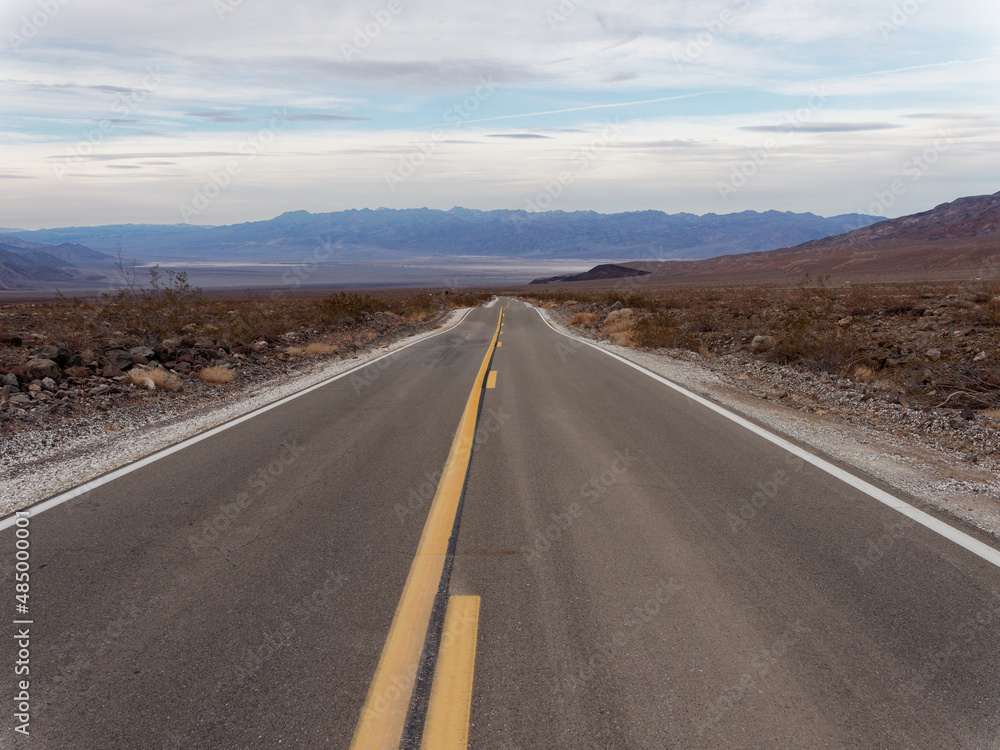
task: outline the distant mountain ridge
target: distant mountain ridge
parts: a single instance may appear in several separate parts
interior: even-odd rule
[[[56,246],[26,241],[14,236],[0,235],[0,290],[31,289],[41,283],[71,282],[80,278],[80,274],[76,272],[75,266],[90,268],[110,266],[113,259],[109,256],[81,245],[67,243]]]
[[[868,242],[878,240],[915,240],[930,241],[946,239],[959,239],[1000,235],[1000,191],[991,195],[963,197],[948,203],[941,204],[930,210],[894,219],[886,220],[846,233],[804,243],[804,246],[822,247],[847,243]]]
[[[723,256],[695,261],[627,263],[627,266],[651,272],[653,279],[703,280],[794,277],[829,275],[839,276],[919,274],[924,273],[963,273],[1000,272],[1000,192],[990,195],[964,197],[920,213],[880,222],[850,232],[771,251]]]
[[[592,211],[534,213],[518,210],[482,211],[458,207],[447,211],[424,209],[366,209],[314,214],[306,211],[287,212],[271,220],[215,227],[140,225],[42,230],[15,233],[18,238],[40,242],[74,242],[108,252],[120,242],[126,255],[149,261],[298,261],[308,256],[332,260],[402,259],[420,257],[588,258],[610,260],[711,257],[720,254],[766,250],[817,239],[878,221],[878,217],[854,214],[826,218],[814,214],[771,211],[697,215],[686,213],[669,214],[655,210],[603,215]]]

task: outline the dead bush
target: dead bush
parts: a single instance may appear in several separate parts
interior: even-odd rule
[[[230,369],[220,366],[213,366],[202,369],[199,374],[199,378],[203,381],[209,384],[218,385],[230,383],[234,380],[234,374]]]
[[[158,389],[176,392],[183,388],[182,382],[178,375],[161,367],[157,367],[149,370],[136,368],[129,370],[127,374],[133,384],[152,390]]]
[[[608,314],[601,325],[601,331],[605,334],[610,336],[615,334],[626,333],[633,330],[636,319],[636,312],[629,308],[624,308],[612,312]]]
[[[329,344],[317,343],[311,343],[305,349],[305,353],[311,355],[319,355],[326,356],[334,354],[337,352],[337,347]]]

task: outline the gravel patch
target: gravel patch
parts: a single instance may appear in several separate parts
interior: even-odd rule
[[[439,327],[347,358],[339,358],[328,363],[309,363],[294,371],[246,388],[214,393],[169,395],[129,407],[90,414],[17,432],[0,438],[0,461],[4,468],[4,477],[0,481],[0,516],[4,516],[98,477],[193,436],[293,394],[391,352],[457,325],[469,310],[455,310],[447,317]]]

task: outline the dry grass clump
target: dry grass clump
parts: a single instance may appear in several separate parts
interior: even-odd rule
[[[144,370],[137,368],[127,371],[132,384],[152,390],[158,389],[176,392],[182,389],[182,382],[178,375],[161,367],[157,367],[150,370]]]
[[[202,369],[199,374],[200,379],[207,383],[215,385],[230,383],[234,380],[234,374],[230,369],[219,366],[213,366]]]
[[[866,365],[859,364],[850,369],[849,377],[856,381],[863,383],[873,383],[876,379],[876,374],[873,368]]]
[[[986,304],[985,312],[987,317],[994,323],[1000,325],[1000,296],[993,296]]]
[[[315,343],[310,343],[305,349],[305,353],[311,355],[323,355],[325,356],[335,354],[337,351],[337,347],[329,344]]]
[[[631,331],[635,323],[635,311],[629,308],[625,308],[613,311],[607,315],[601,327],[602,332],[608,335],[612,335]]]
[[[575,314],[570,323],[573,326],[582,326],[588,328],[592,328],[598,316],[592,313],[581,312],[576,314]]]
[[[304,351],[303,347],[295,346],[289,346],[286,350],[287,354],[292,357],[298,357],[303,355]]]

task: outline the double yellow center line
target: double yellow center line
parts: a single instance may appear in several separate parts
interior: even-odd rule
[[[498,324],[469,396],[426,520],[416,554],[412,564],[350,746],[352,750],[397,750],[400,744],[436,597],[444,571],[448,546],[454,527],[472,451],[481,394],[503,321],[503,308]],[[475,630],[468,624],[473,611],[478,624],[479,597],[455,597],[449,602],[424,734],[424,747],[444,748],[466,746],[469,704],[471,697],[472,666],[469,662],[469,630],[471,634],[471,657],[474,664]],[[458,702],[464,704],[464,717],[447,707],[456,703],[454,690],[466,684],[468,689]]]

